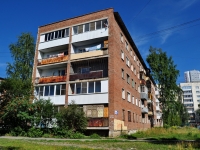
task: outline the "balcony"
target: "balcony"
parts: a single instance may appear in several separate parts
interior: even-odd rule
[[[89,118],[88,123],[88,127],[108,127],[109,125],[109,119],[107,118]]]
[[[156,111],[160,111],[160,107],[158,106],[156,106]]]
[[[153,100],[149,99],[148,98],[147,103],[152,103],[152,101]]]
[[[140,92],[141,99],[143,99],[147,100],[148,98],[148,93],[146,92]]]
[[[146,81],[144,79],[140,79],[140,85],[146,85]]]
[[[153,114],[153,113],[150,109],[148,112],[149,117],[150,116],[154,115]]]
[[[148,113],[148,108],[143,105],[141,105],[141,112],[144,113]]]
[[[45,58],[47,59],[38,60],[38,66],[43,65],[51,64],[56,63],[63,62],[68,60],[68,55],[61,57]]]
[[[64,82],[66,82],[66,76],[49,76],[51,77],[47,77],[39,78],[39,84],[50,83]]]
[[[81,59],[82,58],[95,57],[99,56],[106,55],[108,54],[108,50],[95,50],[97,51],[92,51],[80,53],[71,54],[71,60]]]
[[[162,114],[161,113],[157,113],[157,115],[156,113],[157,119],[161,119],[162,118]]]
[[[101,70],[99,71],[92,71],[88,73],[72,74],[70,76],[70,81],[80,80],[89,79],[102,78],[103,76],[103,71]]]

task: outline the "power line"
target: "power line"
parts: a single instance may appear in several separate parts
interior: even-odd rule
[[[138,12],[132,20],[132,21],[145,9],[150,2],[152,0],[149,0],[145,6]]]
[[[163,32],[169,31],[174,29],[179,28],[186,25],[199,21],[200,21],[200,18],[190,21],[177,25],[164,29],[150,33],[140,36],[136,37],[137,38],[143,38],[149,36],[156,35],[154,34],[159,34]]]

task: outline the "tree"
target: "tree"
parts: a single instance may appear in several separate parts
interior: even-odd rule
[[[31,79],[32,75],[32,69],[34,61],[33,62],[35,47],[34,40],[33,36],[29,33],[23,33],[18,37],[18,41],[16,43],[12,44],[9,45],[10,51],[11,51],[11,55],[14,61],[13,64],[9,63],[7,63],[7,75],[11,78],[24,80]]]
[[[161,102],[163,111],[163,118],[164,124],[178,125],[181,124],[181,118],[179,121],[180,115],[186,112],[177,111],[179,110],[184,110],[183,105],[179,105],[181,103],[176,101],[178,96],[179,96],[181,89],[177,86],[176,81],[180,71],[175,68],[177,67],[174,63],[171,56],[169,58],[166,53],[167,52],[163,52],[162,49],[158,49],[156,48],[150,47],[149,51],[150,53],[147,57],[147,61],[149,65],[152,72],[151,73],[152,76],[155,81],[160,89],[159,93],[160,95],[159,101]],[[179,109],[179,107],[183,108]]]
[[[57,122],[59,127],[64,129],[65,128],[66,128],[75,132],[76,131],[81,131],[85,129],[86,129],[87,125],[87,118],[85,117],[85,113],[84,113],[82,108],[81,108],[73,102],[66,108],[65,108],[58,113],[57,117],[58,121]]]
[[[30,108],[32,107],[32,103],[30,99],[30,97],[32,93],[32,85],[31,81],[33,62],[35,45],[34,44],[34,39],[31,35],[30,33],[22,33],[19,37],[17,42],[14,44],[10,44],[10,46],[9,46],[11,54],[13,58],[13,64],[9,63],[8,62],[7,69],[7,74],[8,78],[3,81],[0,86],[0,92],[3,96],[0,97],[0,118],[4,123],[4,124],[8,125],[12,127],[19,126],[26,128],[27,125],[31,118],[31,113]]]

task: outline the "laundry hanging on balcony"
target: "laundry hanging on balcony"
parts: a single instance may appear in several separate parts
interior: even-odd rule
[[[100,44],[90,47],[85,48],[86,51],[90,51],[99,50],[101,49],[101,44]]]

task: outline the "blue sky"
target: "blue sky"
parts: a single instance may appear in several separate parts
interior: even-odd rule
[[[168,30],[165,32],[160,32],[151,36],[147,36],[147,34],[151,33],[179,25],[193,20],[200,19],[200,0],[169,0],[165,1],[155,0],[144,0],[140,1],[136,0],[103,0],[99,1],[89,0],[85,1],[81,0],[75,0],[71,1],[63,0],[2,0],[0,3],[0,77],[6,77],[6,62],[12,62],[9,48],[9,44],[17,42],[17,37],[23,32],[30,32],[36,39],[38,27],[42,25],[88,13],[107,8],[114,8],[115,11],[119,12],[130,33],[144,60],[145,60],[150,46],[160,48],[173,58],[174,62],[177,66],[177,69],[181,71],[177,83],[184,82],[184,72],[190,70],[200,70],[200,20],[177,27],[172,30]],[[144,38],[140,37],[144,35]]]

